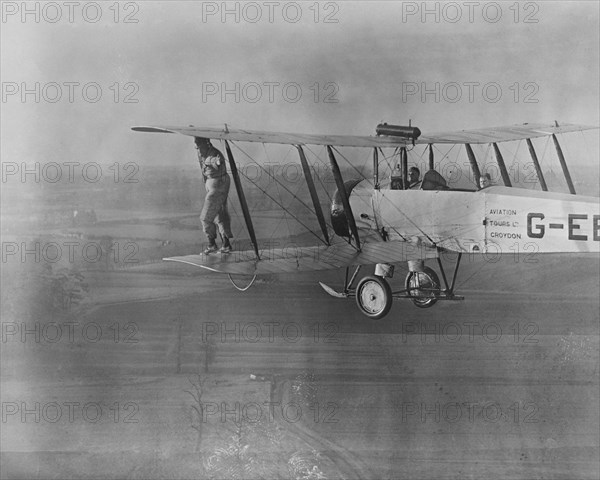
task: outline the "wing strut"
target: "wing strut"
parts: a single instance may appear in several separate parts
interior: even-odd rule
[[[564,175],[567,182],[570,193],[575,195],[576,193],[569,171],[563,154],[562,150],[555,134],[552,134],[552,136],[557,153]]]
[[[318,221],[327,245],[330,245],[330,241],[324,216],[311,173],[304,151],[300,145],[296,145],[298,150],[303,171]]]
[[[375,190],[379,190],[379,177],[378,156],[378,152],[377,147],[373,147],[373,168],[374,184],[374,188]]]
[[[540,182],[540,185],[543,191],[548,191],[548,190],[537,156],[533,145],[531,139],[527,138],[526,140],[531,157],[535,167],[538,178]]]
[[[359,252],[361,250],[360,241],[356,224],[353,213],[351,209],[348,196],[340,170],[331,146],[327,144],[327,150],[332,171],[342,203],[347,220],[356,243],[356,247]]]
[[[231,149],[227,140],[224,141],[231,171],[234,181],[236,189],[243,213],[244,218],[257,259],[260,259],[256,237],[247,203],[245,197],[240,178]]]
[[[466,142],[465,146],[470,164],[474,177],[475,182],[478,189],[480,185],[480,179],[481,175],[479,169],[474,153],[470,144]]]
[[[408,187],[408,163],[406,147],[401,147],[400,153],[402,166],[402,174],[403,180],[402,178],[403,184],[402,189],[407,189]]]
[[[496,143],[494,141],[493,145],[498,165],[500,170],[504,185],[512,188],[512,184],[510,180],[510,177],[506,168],[504,160],[502,155]]]
[[[428,145],[429,149],[429,170],[434,170],[434,159],[433,146],[431,143]]]

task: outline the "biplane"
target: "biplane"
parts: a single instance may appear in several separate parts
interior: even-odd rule
[[[510,253],[514,251],[536,253],[600,252],[600,203],[597,197],[577,195],[557,135],[599,128],[569,124],[528,124],[422,135],[417,127],[378,124],[375,136],[314,135],[221,128],[154,126],[131,127],[134,131],[168,133],[219,140],[223,142],[251,247],[246,251],[235,251],[229,254],[190,255],[165,258],[166,261],[180,262],[227,275],[237,289],[248,290],[258,275],[346,268],[344,287],[340,291],[320,282],[326,292],[335,298],[354,298],[360,311],[368,317],[378,319],[389,313],[393,299],[408,298],[419,308],[427,308],[442,300],[463,300],[454,292],[462,254]],[[289,145],[296,150],[310,198],[315,225],[306,227],[318,240],[317,244],[294,250],[276,249],[261,250],[231,146],[235,142],[253,142]],[[475,188],[451,188],[435,168],[433,147],[436,143],[464,146]],[[513,187],[500,147],[502,142],[526,140],[541,190]],[[331,200],[328,222],[325,216],[305,152],[308,145],[324,147],[336,188]],[[532,140],[538,137],[551,137],[570,193],[549,192]],[[372,150],[372,183],[368,188],[359,185],[365,178],[344,179],[338,162],[340,146]],[[492,149],[503,185],[486,186],[472,145],[483,145]],[[429,150],[428,168],[417,188],[409,188],[407,151],[417,145]],[[380,178],[380,163],[391,148],[399,160],[396,183]],[[408,272],[401,289],[393,291],[389,283],[394,271],[394,264],[408,262]],[[454,267],[450,281],[440,257],[445,252],[453,252]],[[233,280],[234,275],[251,275],[253,280],[245,287],[239,287]],[[357,280],[360,270],[366,265],[375,265],[374,272]],[[436,261],[442,281],[432,266],[424,264]]]

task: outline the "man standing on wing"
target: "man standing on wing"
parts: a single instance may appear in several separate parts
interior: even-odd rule
[[[227,201],[230,184],[230,177],[227,172],[225,160],[221,152],[212,145],[209,139],[195,136],[195,143],[198,150],[198,157],[206,188],[206,197],[200,217],[203,228],[208,240],[208,245],[203,254],[209,254],[219,251],[216,243],[217,224],[224,243],[220,249],[221,253],[228,253],[232,250],[229,239],[233,237],[230,224],[230,218],[227,208]]]

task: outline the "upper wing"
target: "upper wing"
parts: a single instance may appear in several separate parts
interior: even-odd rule
[[[435,133],[420,137],[417,143],[423,144],[434,143],[459,144],[487,144],[497,142],[515,141],[557,134],[597,129],[600,127],[571,124],[564,124],[560,126],[543,124],[533,124],[525,123],[520,125],[479,129]]]
[[[329,145],[355,147],[389,147],[404,146],[408,143],[404,138],[337,135],[321,135],[275,132],[234,129],[224,129],[197,127],[177,127],[167,126],[163,127],[142,126],[132,127],[133,131],[167,133],[177,133],[185,135],[225,140],[296,145]]]
[[[396,263],[408,260],[434,258],[439,256],[438,251],[434,248],[423,245],[417,245],[405,241],[398,240],[386,242],[378,241],[365,242],[359,252],[352,246],[346,243],[341,243],[329,246],[292,247],[272,249],[266,249],[260,252],[260,259],[257,259],[253,250],[235,251],[228,254],[191,255],[166,258],[163,260],[185,263],[219,273],[240,274],[268,274],[335,269],[355,265],[368,265],[380,263]]]
[[[161,126],[139,126],[131,127],[133,131],[167,133],[178,133],[184,135],[226,140],[250,142],[298,145],[330,145],[346,147],[400,147],[412,143],[408,138],[385,136],[318,135],[310,134],[289,133],[220,128]],[[519,125],[501,127],[436,133],[419,137],[416,143],[421,144],[439,143],[454,144],[485,144],[495,142],[513,141],[550,135],[555,134],[588,130],[599,128],[594,126],[567,124],[561,126],[541,124],[523,124]]]

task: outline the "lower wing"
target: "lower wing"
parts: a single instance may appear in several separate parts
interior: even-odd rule
[[[165,261],[179,262],[206,269],[212,272],[230,274],[269,274],[336,269],[356,265],[364,265],[382,263],[396,263],[409,260],[436,258],[440,255],[436,249],[424,244],[418,245],[406,241],[396,240],[394,241],[373,241],[364,243],[360,251],[348,243],[340,243],[328,246],[316,246],[302,247],[294,245],[284,248],[267,249],[260,251],[260,258],[257,260],[254,250],[233,251],[227,254],[223,253],[180,256],[165,258]]]

